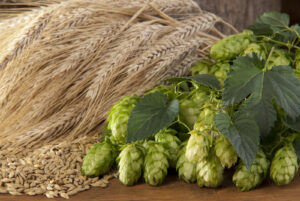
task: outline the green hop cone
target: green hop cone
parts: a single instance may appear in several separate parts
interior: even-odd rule
[[[180,120],[184,123],[191,129],[193,128],[194,123],[195,123],[203,105],[209,98],[209,92],[204,89],[199,88],[192,91],[189,96],[185,97],[182,99],[180,99],[180,105],[179,116]]]
[[[209,74],[210,69],[212,65],[213,64],[209,61],[203,60],[201,60],[197,62],[193,64],[193,65],[190,70],[190,71],[192,75]]]
[[[204,159],[208,156],[210,148],[211,142],[211,136],[205,132],[201,132],[196,130],[192,130],[190,133],[191,135],[187,143],[186,152],[186,157],[189,161],[198,162]]]
[[[215,141],[215,146],[214,146],[217,157],[219,158],[222,165],[224,167],[230,168],[231,167],[237,162],[238,156],[234,148],[229,141],[225,136],[219,133]]]
[[[273,66],[288,65],[290,64],[290,59],[288,58],[286,53],[285,50],[277,49],[276,50],[275,49],[269,59],[268,64],[268,68],[272,68]]]
[[[145,94],[148,94],[156,92],[160,92],[168,96],[169,99],[173,99],[177,97],[175,90],[175,85],[173,84],[171,85],[158,85],[151,89],[145,92]]]
[[[276,185],[285,185],[291,182],[298,170],[298,167],[297,156],[292,145],[291,144],[283,147],[276,152],[271,164],[270,171],[270,176]]]
[[[162,144],[153,141],[149,141],[146,146],[147,148],[146,155],[144,163],[144,176],[145,182],[149,185],[154,186],[158,186],[162,184],[167,174],[167,171],[169,166],[168,157],[168,153]]]
[[[218,111],[219,105],[221,105],[221,101],[217,100],[216,100],[205,103],[203,106],[203,108],[197,118],[197,120],[194,125],[194,130],[203,131],[208,130],[210,131],[215,128],[214,123],[214,117],[215,115]]]
[[[211,47],[210,52],[211,56],[217,60],[228,60],[233,59],[246,49],[251,42],[253,33],[251,32],[253,31],[245,30],[241,33],[237,34],[228,36],[217,42],[213,45]]]
[[[141,176],[144,162],[144,148],[136,143],[131,143],[133,144],[128,144],[123,146],[118,158],[117,157],[118,164],[119,180],[125,185],[132,185],[136,183]]]
[[[230,68],[230,64],[226,62],[218,62],[214,64],[210,70],[209,74],[214,75],[219,81],[223,82],[227,77],[227,73],[229,72]]]
[[[184,180],[185,182],[190,183],[194,183],[196,180],[196,163],[188,160],[185,154],[186,154],[186,148],[187,142],[186,140],[183,144],[182,142],[181,148],[178,154],[178,160],[176,165],[176,169],[178,172],[179,178]]]
[[[254,188],[260,184],[266,177],[268,170],[269,166],[269,162],[266,156],[262,150],[259,150],[250,168],[249,172],[245,165],[242,161],[241,161],[237,167],[235,172],[233,176],[233,181],[238,189],[242,191],[248,191]]]
[[[114,162],[116,158],[117,152],[116,148],[110,143],[105,141],[103,142],[94,144],[93,146],[87,153],[83,160],[82,168],[81,170],[83,175],[85,175],[89,177],[95,177],[108,173]]]
[[[214,188],[219,187],[223,180],[223,174],[224,170],[219,159],[215,154],[214,150],[212,149],[208,157],[206,159],[199,161],[196,168],[197,176],[197,183],[199,187],[210,187]]]
[[[126,139],[127,133],[127,125],[130,114],[132,110],[135,106],[139,98],[137,95],[131,95],[133,96],[128,96],[124,97],[111,108],[107,121],[108,123],[108,129],[110,129],[112,134],[111,139],[115,144],[119,144],[120,145],[124,144]]]
[[[155,141],[162,144],[166,149],[169,153],[169,161],[170,167],[176,168],[177,158],[177,157],[179,150],[181,141],[175,136],[177,132],[175,130],[171,129],[163,129],[155,135]]]
[[[243,56],[253,53],[255,53],[262,56],[263,59],[266,59],[266,53],[263,47],[263,46],[260,45],[256,43],[251,43],[242,53],[241,55]]]

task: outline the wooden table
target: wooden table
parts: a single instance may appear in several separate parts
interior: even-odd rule
[[[269,181],[264,182],[258,189],[247,192],[239,192],[233,185],[230,178],[230,174],[226,175],[224,183],[222,187],[217,189],[200,188],[195,184],[190,184],[179,181],[175,174],[176,173],[171,173],[167,178],[163,186],[157,187],[151,187],[145,184],[141,183],[131,187],[122,186],[117,179],[113,179],[108,187],[104,189],[98,188],[93,188],[70,197],[69,201],[197,201],[265,201],[300,201],[300,173],[297,177],[291,184],[282,187],[278,187],[274,185]],[[43,196],[14,196],[7,194],[0,194],[0,201],[66,201],[66,199],[61,198],[49,199]]]

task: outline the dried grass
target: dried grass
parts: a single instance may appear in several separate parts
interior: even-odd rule
[[[40,3],[50,5],[19,14],[15,17],[7,17],[1,20],[0,35],[0,144],[2,182],[0,192],[9,192],[13,194],[44,194],[48,197],[61,196],[65,198],[81,190],[73,190],[78,187],[83,190],[96,185],[106,185],[95,180],[86,186],[65,180],[66,185],[71,184],[76,187],[62,190],[53,190],[54,184],[44,188],[36,188],[34,182],[27,178],[28,173],[22,172],[26,177],[19,187],[13,185],[21,183],[16,181],[17,172],[4,170],[8,165],[3,161],[20,159],[44,161],[41,165],[41,170],[31,174],[38,179],[38,184],[45,185],[49,179],[43,179],[43,175],[49,175],[45,171],[50,163],[58,166],[59,156],[52,160],[35,156],[43,149],[51,149],[58,146],[58,150],[63,150],[60,143],[73,142],[65,147],[72,147],[75,142],[79,147],[85,144],[84,139],[80,145],[80,139],[85,136],[91,144],[97,140],[110,107],[123,96],[134,93],[141,94],[158,83],[165,77],[185,75],[192,63],[201,58],[207,53],[209,46],[224,35],[215,29],[215,23],[224,21],[211,13],[204,12],[192,1],[170,0],[166,1],[158,0],[147,1],[143,0],[93,0],[84,1],[76,0],[67,0],[50,4],[47,0]],[[79,170],[81,161],[72,162],[63,165],[67,170]],[[86,151],[75,152],[81,160]],[[80,173],[70,173],[68,177],[80,177]],[[56,182],[64,180],[64,176],[57,178],[51,178]],[[39,2],[33,2],[34,6],[39,6]],[[18,162],[16,168],[24,166]],[[90,180],[84,178],[83,182]]]

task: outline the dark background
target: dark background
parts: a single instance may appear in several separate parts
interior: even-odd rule
[[[300,0],[193,0],[198,3],[203,10],[206,10],[214,13],[221,17],[236,27],[240,31],[248,26],[259,16],[265,12],[270,11],[275,11],[286,12],[291,16],[291,20],[292,24],[296,23],[300,23]],[[13,14],[15,8],[21,8],[25,11],[26,10],[30,10],[31,7],[35,7],[35,5],[46,4],[53,1],[51,0],[0,0],[0,18],[8,13],[7,8],[12,8],[9,13]],[[220,28],[223,32],[229,34],[228,30],[224,30],[221,26]]]
[[[259,16],[265,12],[270,11],[276,11],[285,12],[289,14],[291,18],[291,23],[300,23],[300,0],[195,0],[200,6],[204,10],[212,12],[218,15],[235,26],[240,31],[248,26]]]

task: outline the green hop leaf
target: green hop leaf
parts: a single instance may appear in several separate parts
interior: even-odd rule
[[[295,75],[291,67],[287,66],[276,66],[269,70],[264,69],[265,62],[259,59],[256,54],[252,56],[238,57],[232,66],[232,70],[225,81],[224,86],[223,98],[225,106],[237,103],[247,98],[243,106],[249,112],[253,115],[260,128],[260,130],[263,136],[267,136],[274,124],[277,118],[275,109],[272,100],[274,99],[278,105],[282,107],[294,121],[300,114],[300,80]]]
[[[283,34],[289,27],[290,20],[288,15],[284,13],[274,12],[265,12],[264,14],[257,18],[253,24],[247,28],[253,31],[255,35],[274,35],[275,33],[279,33]]]
[[[259,135],[259,129],[256,123],[247,112],[239,111],[234,114],[232,120],[228,114],[222,113],[218,113],[215,117],[215,125],[218,129],[230,142],[235,149],[240,158],[241,158],[249,169],[252,164],[258,150],[259,140],[260,140]]]
[[[151,93],[146,95],[142,98],[140,100],[136,105],[136,107],[132,111],[128,123],[128,127],[127,131],[128,133],[127,138],[127,142],[133,142],[139,140],[145,139],[151,136],[169,125],[174,121],[178,114],[179,110],[179,101],[176,99],[174,99],[169,102],[168,103],[167,96],[160,92]]]

